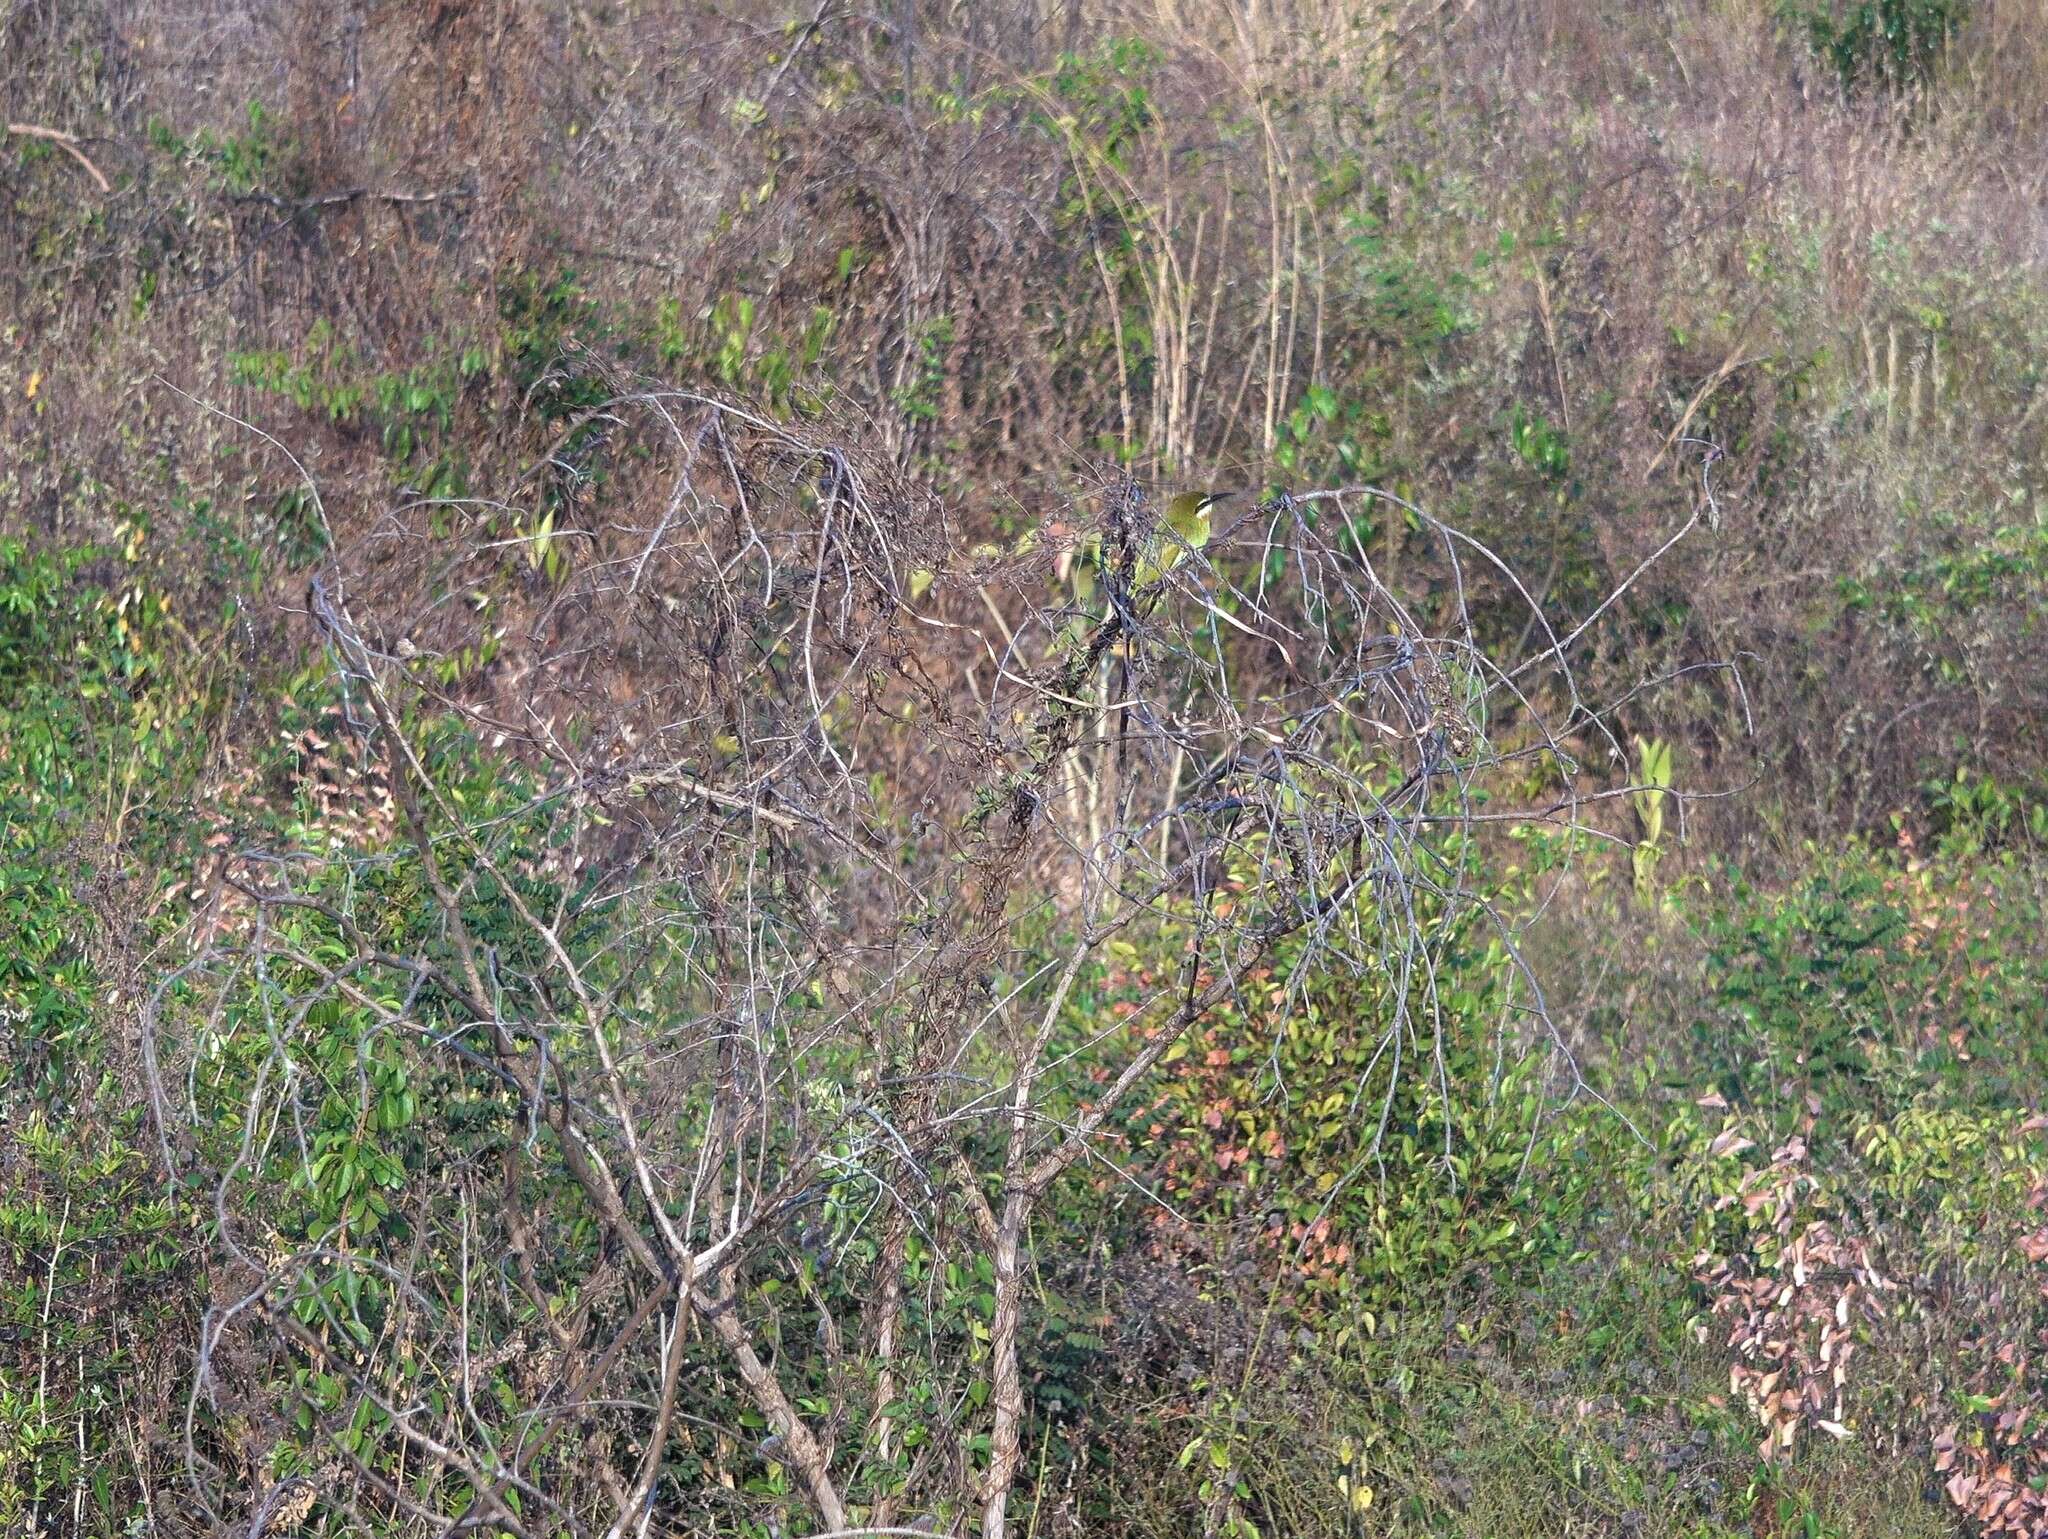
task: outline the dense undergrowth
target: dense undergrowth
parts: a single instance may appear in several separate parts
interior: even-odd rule
[[[479,1494],[396,1435],[394,1410],[331,1363],[405,1339],[407,1311],[460,1320],[463,1364],[414,1367],[416,1400],[508,1447],[547,1384],[550,1324],[624,1315],[598,1288],[469,1293],[471,1218],[553,1134],[463,1035],[477,1002],[445,978],[331,987],[366,950],[458,967],[453,910],[487,953],[495,995],[567,1012],[542,935],[650,1021],[691,963],[629,955],[643,919],[562,846],[563,765],[606,729],[574,704],[667,686],[657,627],[575,630],[574,584],[619,567],[678,632],[704,617],[610,542],[670,507],[662,438],[619,420],[628,392],[699,391],[765,425],[841,433],[946,511],[903,583],[961,634],[1012,598],[1083,611],[1088,495],[1116,483],[1387,488],[1324,535],[1493,658],[1569,651],[1568,774],[1537,753],[1536,708],[1477,722],[1515,752],[1416,890],[1411,950],[1342,958],[1288,935],[1122,1099],[1028,1226],[1020,1524],[1039,1535],[2048,1535],[2048,801],[2044,801],[2044,45],[2024,4],[1552,3],[1492,7],[904,7],[895,19],[759,7],[260,7],[16,6],[0,23],[5,121],[0,162],[0,1533],[244,1532],[260,1497],[307,1475],[309,1531],[437,1532]],[[969,1224],[899,1237],[904,1327],[945,1369],[863,1377],[840,1347],[873,1319],[857,1279],[888,1258],[871,1192],[849,1173],[778,1221],[739,1300],[805,1416],[862,1450],[851,1511],[971,1533],[977,1515],[896,1502],[950,1460],[965,1490],[988,1465],[996,1268]],[[650,1533],[776,1535],[827,1527],[739,1371],[696,1372],[645,1499]],[[1226,865],[1081,968],[1051,1019],[1052,1126],[1087,1114],[1202,941],[1210,887],[1257,881]],[[533,1533],[618,1502],[593,1471],[638,1459],[644,1406],[604,1403],[526,1466]],[[951,870],[1008,795],[939,783],[905,739],[825,713],[829,728],[874,731],[875,802],[902,841],[944,825]],[[880,1064],[818,1031],[802,1093],[835,1113],[822,1168],[896,1156],[862,1117],[917,1051]],[[629,1271],[589,1192],[534,1176],[508,1196],[553,1225],[541,1282]],[[259,1254],[320,1254],[275,1301],[278,1350],[216,1332]],[[196,966],[251,926],[261,849],[303,885],[253,968]],[[372,657],[408,690],[388,724],[320,612],[345,578]],[[982,710],[989,664],[936,638],[926,716]],[[697,777],[760,751],[742,700],[705,731]],[[988,988],[1039,975],[1063,940],[1022,918]],[[758,495],[764,478],[673,401],[669,429]],[[1422,509],[1512,566],[1551,632],[1487,561],[1454,566]],[[792,914],[834,885],[774,846]],[[1532,814],[1567,783],[1593,792],[1571,828]],[[837,1008],[826,977],[789,1004],[799,1024]],[[452,1170],[471,1182],[454,1221],[426,1194]],[[957,1066],[1004,1084],[1003,1050],[983,1042]],[[692,1080],[658,1108],[680,1122],[711,1092]],[[603,804],[618,850],[641,824]]]

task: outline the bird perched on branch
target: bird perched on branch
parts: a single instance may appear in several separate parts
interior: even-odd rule
[[[1129,593],[1147,612],[1159,602],[1166,578],[1192,554],[1199,553],[1211,538],[1214,506],[1236,494],[1234,489],[1180,492],[1167,502],[1159,518],[1135,534],[1129,554]],[[1115,571],[1115,558],[1104,551],[1102,538],[1094,535],[1075,551],[1071,559],[1071,579],[1077,603],[1085,610],[1094,610],[1100,573],[1107,558]]]
[[[1214,505],[1236,494],[1227,490],[1181,492],[1168,501],[1158,524],[1148,531],[1133,570],[1134,587],[1141,590],[1163,581],[1188,555],[1197,553],[1209,542]]]

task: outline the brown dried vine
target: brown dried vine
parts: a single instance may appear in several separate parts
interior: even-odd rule
[[[246,844],[222,858],[236,907],[144,1016],[164,1153],[210,1198],[222,1260],[187,1419],[186,1459],[195,1508],[214,1521],[259,1502],[258,1449],[288,1447],[329,1469],[319,1500],[421,1533],[650,1533],[669,1461],[685,1456],[729,1493],[748,1470],[781,1468],[824,1529],[1010,1532],[1030,1409],[1019,1347],[1034,1213],[1167,1052],[1288,941],[1296,990],[1327,968],[1384,968],[1401,983],[1394,1017],[1363,1024],[1409,1072],[1438,1073],[1444,1023],[1424,902],[1481,911],[1461,835],[1509,815],[1576,823],[1587,804],[1571,742],[1601,746],[1604,721],[1572,685],[1570,633],[1532,615],[1544,648],[1523,662],[1487,656],[1463,609],[1471,583],[1520,589],[1504,562],[1410,506],[1442,551],[1405,595],[1376,573],[1352,519],[1394,501],[1368,489],[1246,499],[1176,565],[1149,496],[1126,481],[1046,522],[1087,534],[960,551],[946,509],[843,424],[788,425],[731,399],[622,381],[614,398],[578,416],[506,499],[396,508],[312,583],[306,605],[354,733],[397,806],[390,840],[320,848]],[[392,1136],[402,1152],[366,1175],[388,1216],[281,1234],[272,1224],[334,1178],[335,1106],[372,1125],[384,1083],[433,1101]],[[1141,939],[1174,962],[1134,1014],[1106,1024],[1076,1010],[1075,989],[1116,939]],[[477,630],[464,596],[500,592],[513,661],[483,682],[447,684],[431,665]],[[981,1253],[992,1263],[988,1318],[960,1335],[935,1324],[937,1272]],[[499,805],[455,782],[462,723],[516,787]],[[1474,811],[1477,786],[1540,765],[1554,803]],[[532,581],[538,506],[550,496],[572,561],[559,582]],[[599,517],[571,495],[601,456],[620,487]],[[1524,968],[1532,1045],[1561,1051]],[[374,584],[394,569],[413,575],[406,610]],[[208,1076],[240,1097],[227,1121]]]

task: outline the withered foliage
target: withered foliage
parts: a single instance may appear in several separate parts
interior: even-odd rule
[[[1198,546],[1181,545],[1145,488],[1114,476],[1007,547],[964,545],[944,504],[862,443],[857,420],[785,423],[724,397],[627,380],[562,431],[624,469],[601,513],[548,531],[578,548],[564,580],[534,588],[516,657],[488,691],[448,692],[430,664],[459,634],[471,570],[506,553],[426,528],[473,507],[400,503],[312,576],[303,603],[340,688],[345,759],[390,796],[389,838],[222,849],[223,904],[142,1017],[163,1159],[211,1202],[220,1257],[181,1453],[194,1509],[224,1522],[253,1502],[255,1452],[281,1438],[332,1466],[320,1499],[363,1520],[440,1532],[451,1489],[469,1529],[642,1532],[666,1466],[683,1455],[709,1476],[686,1500],[733,1500],[749,1469],[784,1467],[824,1528],[979,1514],[983,1533],[1007,1532],[1028,1412],[1019,1355],[1034,1210],[1170,1049],[1291,938],[1291,989],[1330,969],[1385,969],[1392,1016],[1358,1024],[1405,1073],[1433,1074],[1444,1026],[1434,967],[1451,918],[1478,910],[1513,955],[1516,934],[1469,881],[1470,835],[1486,820],[1576,820],[1584,775],[1566,741],[1603,752],[1604,717],[1574,689],[1574,647],[1532,604],[1530,654],[1508,666],[1475,646],[1463,603],[1473,585],[1521,586],[1485,548],[1409,506],[1440,554],[1392,587],[1351,531],[1372,490],[1237,498]],[[332,1188],[335,1098],[373,1123],[393,1093],[429,1107],[402,1161],[364,1170],[319,1239],[277,1230],[292,1193]],[[1128,1017],[1092,1021],[1073,1004],[1114,943],[1134,938],[1176,960]],[[941,1324],[936,1278],[987,1258],[986,1315],[964,1333]],[[519,783],[496,802],[452,774],[452,719]],[[1524,975],[1525,1043],[1554,1048],[1536,980]],[[491,506],[513,507],[564,462],[557,446]],[[360,1023],[343,1059],[327,1044],[340,1015]],[[1488,783],[1524,799],[1475,804]]]

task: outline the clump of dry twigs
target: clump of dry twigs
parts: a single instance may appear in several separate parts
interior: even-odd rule
[[[1052,522],[1069,533],[963,551],[942,503],[827,422],[790,426],[719,396],[630,383],[577,421],[643,474],[523,620],[516,665],[485,700],[443,690],[428,664],[456,636],[473,567],[519,554],[428,535],[423,507],[398,507],[315,577],[305,598],[356,739],[380,764],[397,810],[391,841],[332,851],[245,844],[223,860],[234,904],[144,1013],[163,1157],[212,1203],[222,1263],[200,1343],[184,1449],[194,1503],[215,1522],[262,1505],[264,1450],[281,1440],[325,1472],[322,1501],[419,1532],[646,1533],[679,1457],[702,1476],[687,1501],[727,1501],[748,1468],[780,1467],[824,1530],[884,1530],[910,1518],[1008,1533],[1030,1412],[1018,1354],[1033,1216],[1064,1172],[1096,1158],[1103,1123],[1282,940],[1298,941],[1293,987],[1330,968],[1388,969],[1400,1008],[1356,1027],[1426,1074],[1444,1032],[1433,928],[1417,912],[1480,906],[1469,837],[1491,819],[1581,819],[1579,744],[1599,749],[1605,718],[1575,691],[1572,652],[1599,614],[1563,634],[1532,610],[1533,651],[1518,662],[1485,655],[1464,618],[1470,584],[1520,585],[1484,547],[1405,504],[1442,552],[1406,595],[1376,572],[1353,518],[1386,495],[1369,489],[1239,498],[1198,549],[1179,549],[1144,489],[1116,478]],[[1174,959],[1133,1015],[1105,1023],[1076,1016],[1075,990],[1118,942],[1144,940]],[[938,1277],[986,1257],[986,1318],[946,1329]],[[461,722],[514,789],[494,800],[453,770],[448,723]],[[393,561],[423,569],[416,613],[376,613],[362,596]],[[1544,786],[1540,805],[1474,802],[1485,783]],[[1536,980],[1525,972],[1529,1042],[1554,1048]],[[539,494],[547,460],[513,494]]]

